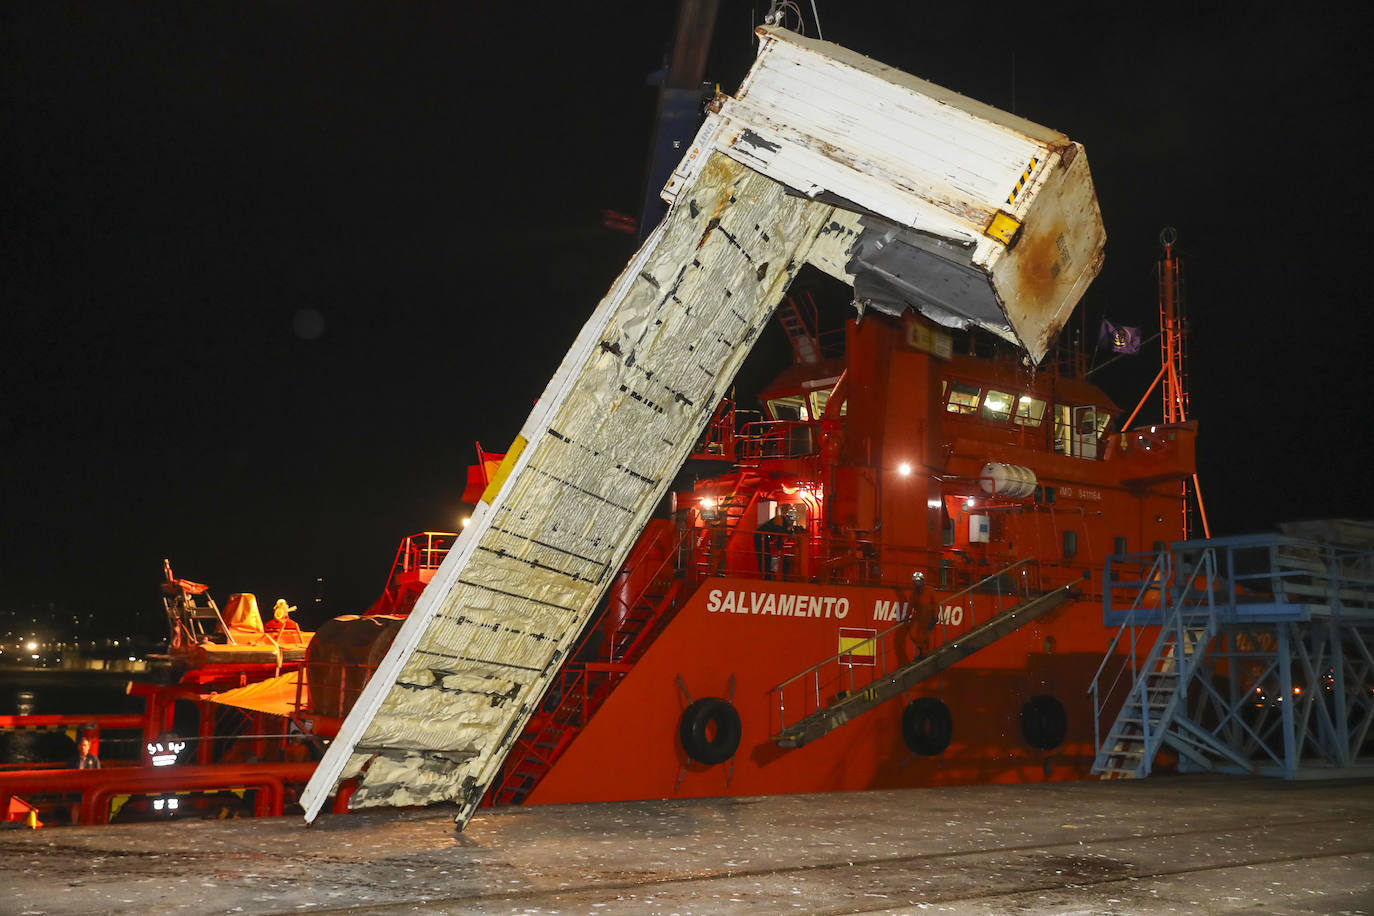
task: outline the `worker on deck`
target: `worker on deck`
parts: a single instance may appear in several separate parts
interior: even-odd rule
[[[75,769],[94,769],[101,768],[101,761],[93,752],[93,742],[89,735],[81,734],[77,744],[77,756],[70,761],[67,767]]]
[[[784,549],[786,538],[797,531],[795,509],[789,506],[756,528],[755,541],[760,573],[764,579],[773,579],[789,571],[785,565]]]

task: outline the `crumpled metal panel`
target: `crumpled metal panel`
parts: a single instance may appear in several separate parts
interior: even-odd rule
[[[823,268],[853,284],[857,275],[876,273],[860,285],[910,294],[900,301],[947,325],[975,325],[1023,346],[1037,363],[1044,356],[1083,292],[1100,269],[1105,236],[1083,149],[1061,133],[977,102],[834,45],[766,27],[758,30],[761,42],[759,57],[735,98],[720,97],[663,194],[670,201],[690,182],[703,156],[716,149],[807,195],[880,220],[841,256],[823,245],[816,251]],[[895,228],[919,272],[903,274],[908,286],[889,282],[895,274],[873,259],[880,237]],[[885,295],[869,303],[883,309]]]
[[[362,775],[351,807],[458,802],[461,825],[472,813],[649,516],[729,385],[832,209],[800,196],[723,156],[710,158],[589,320],[524,426],[499,491],[479,508],[412,612],[306,789],[303,802],[311,819],[340,778]]]

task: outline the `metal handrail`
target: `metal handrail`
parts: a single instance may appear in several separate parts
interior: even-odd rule
[[[881,663],[874,667],[879,670],[871,680],[875,680],[889,673],[887,669],[887,651],[882,651],[884,641],[900,628],[909,627],[914,617],[908,618],[858,642],[847,651],[837,653],[813,665],[774,687],[770,692],[778,695],[779,728],[786,728],[785,713],[785,694],[788,687],[809,675],[814,676],[814,691],[815,709],[820,710],[819,674],[822,668],[833,663],[840,663],[840,659],[853,656],[857,650],[869,645],[873,647],[875,660],[881,659]],[[1039,564],[1035,558],[1023,558],[982,578],[968,587],[941,601],[939,605],[948,606],[956,599],[971,592],[990,581],[997,581],[999,585],[998,596],[999,606],[1001,601],[1000,579],[1022,565]],[[854,665],[849,665],[849,691],[854,689]],[[948,622],[944,626],[944,641],[948,641]],[[976,618],[970,616],[969,628],[977,625]],[[999,609],[993,617],[1003,612]]]
[[[1136,596],[1122,623],[1110,643],[1101,663],[1090,684],[1088,692],[1093,702],[1094,748],[1101,748],[1100,724],[1102,695],[1099,684],[1109,661],[1117,657],[1116,651],[1125,633],[1130,632],[1128,661],[1119,667],[1107,690],[1107,696],[1114,695],[1125,672],[1129,671],[1131,683],[1135,681],[1137,668],[1136,647],[1139,640],[1135,632],[1145,625],[1137,623],[1137,611],[1142,609],[1144,596],[1153,589],[1161,601],[1172,579],[1172,553],[1165,547],[1154,554],[1154,562],[1149,572],[1140,582]],[[1109,556],[1103,586],[1104,612],[1110,606],[1114,587],[1121,587],[1121,583],[1114,582],[1111,575],[1112,560]],[[1123,560],[1146,556],[1146,553],[1120,557]],[[1160,610],[1161,606],[1157,605],[1149,610]]]
[[[942,604],[948,606],[963,596],[971,593],[990,581],[995,581],[997,585],[997,594],[999,609],[993,616],[1001,613],[1001,578],[1020,566],[1033,564],[1038,566],[1038,559],[1032,558],[1022,558],[997,571],[986,576],[958,592],[943,600]],[[970,604],[970,616],[969,627],[977,626],[976,613]],[[949,624],[947,620],[940,624],[944,627],[942,631],[947,641]]]
[[[660,582],[665,569],[677,561],[682,546],[697,534],[698,530],[695,526],[686,526],[675,540],[666,533],[671,530],[676,535],[677,529],[664,529],[664,534],[656,536],[655,541],[671,541],[663,559],[646,580],[644,585],[628,605],[632,607],[640,601],[654,584]],[[597,635],[610,607],[610,600],[607,601],[588,624],[582,637],[570,655],[569,659],[578,659],[587,646]],[[684,571],[691,569],[691,564],[686,564]],[[613,657],[608,657],[607,661],[615,661]]]
[[[751,460],[788,459],[810,457],[819,454],[820,439],[819,435],[820,421],[790,420],[769,420],[744,424],[736,437],[740,460]],[[798,432],[805,432],[804,436],[794,435]]]

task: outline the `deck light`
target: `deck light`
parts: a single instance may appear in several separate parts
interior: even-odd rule
[[[164,732],[154,741],[148,742],[145,746],[153,766],[162,767],[174,765],[177,761],[178,756],[186,746],[186,742],[178,738],[174,733]]]
[[[902,462],[898,467],[898,473],[902,476],[909,476],[912,472],[912,465],[907,462]]]

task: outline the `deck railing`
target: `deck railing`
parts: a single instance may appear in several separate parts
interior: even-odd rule
[[[906,657],[897,648],[912,628],[924,625],[932,632],[938,627],[940,637],[933,649],[984,623],[1040,591],[1039,560],[1025,557],[983,577],[939,602],[932,619],[923,622],[918,616],[914,601],[904,619],[867,638],[855,637],[855,642],[777,685],[769,692],[775,695],[779,731],[787,726],[787,700],[789,689],[798,699],[795,722],[829,705],[821,700],[842,691],[846,695],[862,689],[920,657],[915,651]],[[992,604],[979,621],[976,604],[969,601],[967,611],[959,602],[973,593],[991,596]]]

